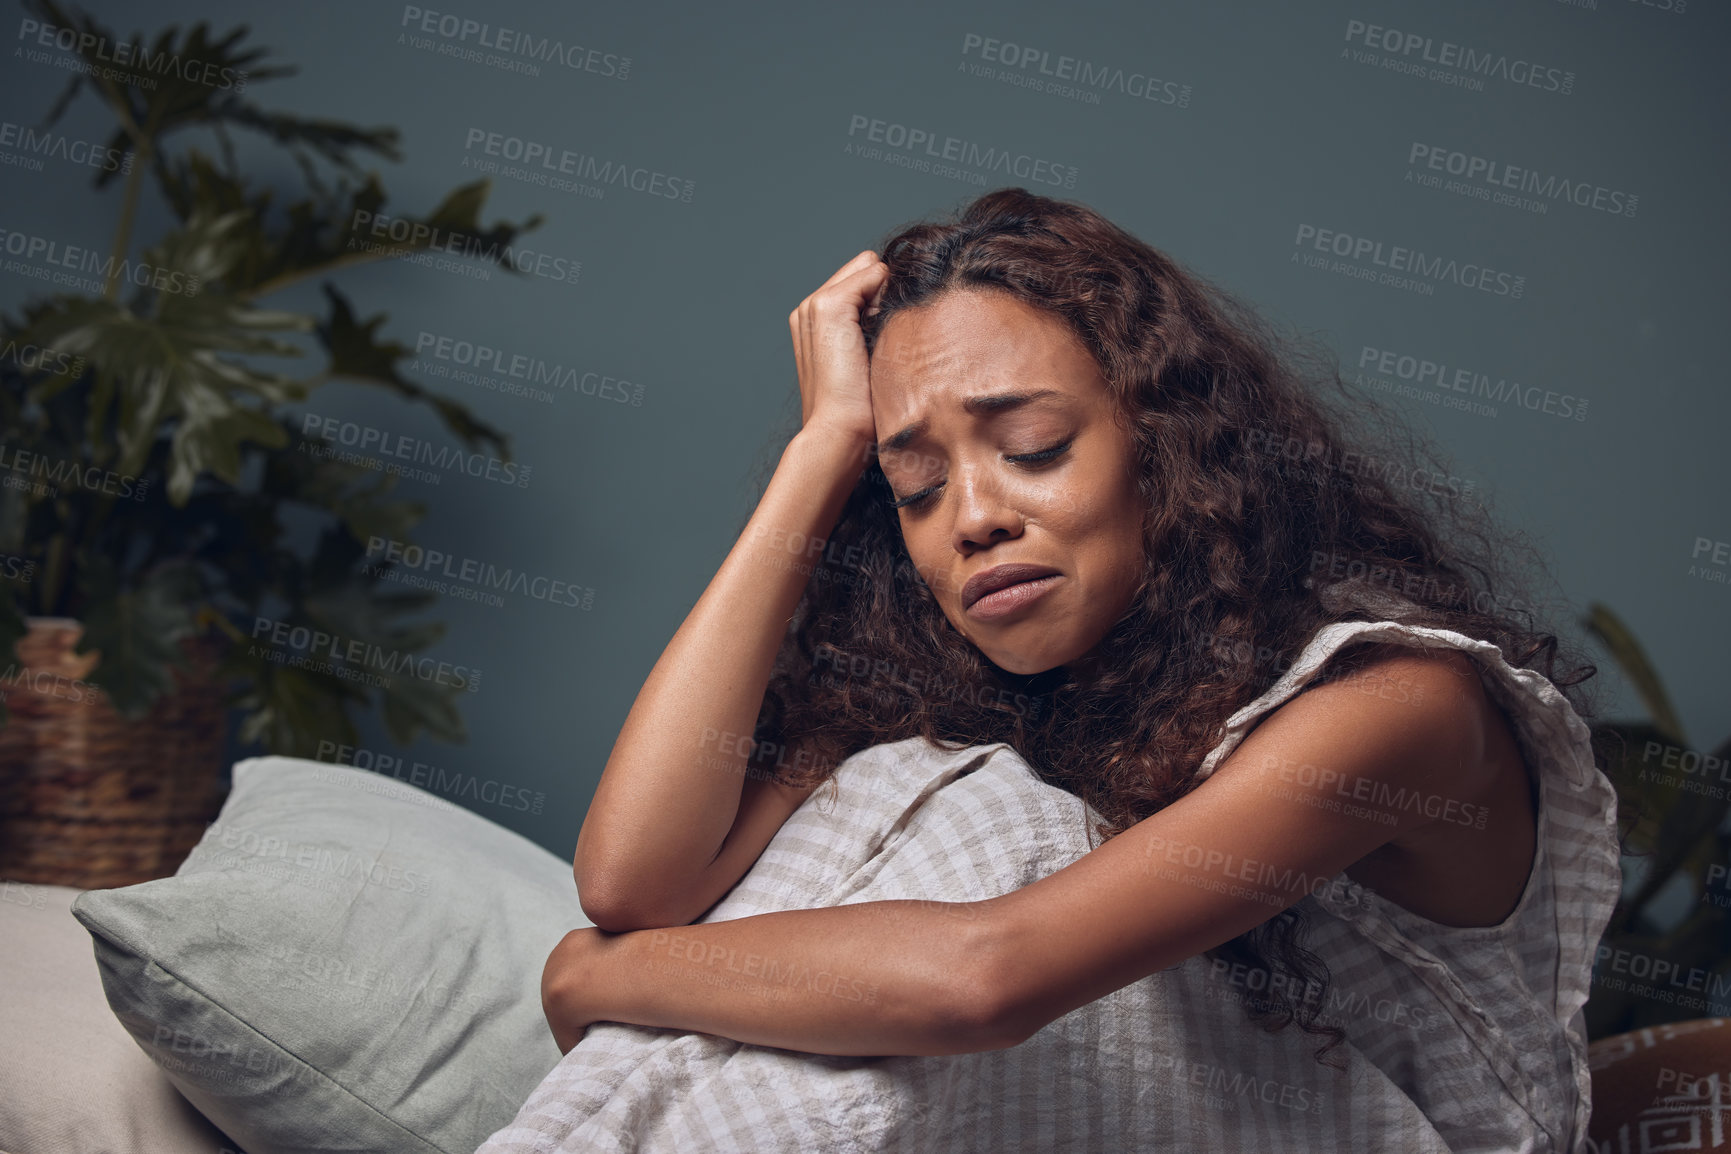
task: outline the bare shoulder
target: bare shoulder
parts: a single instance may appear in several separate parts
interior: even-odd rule
[[[1487,691],[1477,661],[1459,649],[1377,645],[1352,653],[1332,677],[1309,688],[1282,707],[1298,710],[1292,719],[1319,727],[1347,767],[1333,792],[1342,805],[1388,827],[1389,839],[1351,867],[1351,876],[1411,911],[1445,926],[1495,926],[1510,916],[1526,886],[1535,856],[1537,796],[1509,717]]]
[[[1462,650],[1446,646],[1424,647],[1393,642],[1371,640],[1347,644],[1327,661],[1319,675],[1318,686],[1357,678],[1366,684],[1380,687],[1385,683],[1406,687],[1411,697],[1422,699],[1425,695],[1471,694],[1482,689],[1476,662]]]
[[[1499,714],[1486,693],[1473,658],[1459,650],[1374,642],[1345,647],[1327,663],[1317,679],[1265,716],[1220,768],[1253,766],[1264,775],[1273,773],[1282,786],[1314,794],[1317,806],[1354,805],[1381,798],[1386,804],[1378,810],[1391,840],[1411,836],[1447,807],[1403,804],[1411,797],[1454,799],[1456,806],[1478,802],[1495,788],[1500,765],[1487,755]]]
[[[1367,642],[1347,647],[1323,668],[1323,676],[1293,701],[1309,697],[1309,708],[1319,716],[1340,726],[1368,726],[1375,731],[1395,727],[1411,735],[1402,745],[1427,747],[1451,762],[1454,772],[1463,772],[1483,763],[1488,731],[1496,710],[1485,691],[1476,662],[1463,651],[1450,647],[1423,647],[1385,642]]]

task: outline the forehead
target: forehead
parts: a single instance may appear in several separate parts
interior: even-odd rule
[[[898,312],[887,321],[874,347],[870,370],[873,409],[888,419],[908,415],[932,402],[955,404],[963,397],[987,391],[1039,385],[1093,400],[1103,396],[1106,385],[1090,352],[1062,318],[998,290],[949,290],[932,302]]]

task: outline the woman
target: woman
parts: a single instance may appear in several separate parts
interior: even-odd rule
[[[574,875],[595,929],[575,931],[550,956],[542,982],[548,1020],[563,1052],[596,1020],[665,1027],[823,1055],[946,1055],[1016,1046],[1073,1009],[1202,954],[1223,974],[1264,974],[1237,1002],[1194,1007],[1196,1032],[1299,1029],[1317,1036],[1316,1062],[1344,1043],[1379,1067],[1453,1149],[1577,1149],[1589,1108],[1583,1015],[1593,951],[1618,891],[1614,793],[1593,761],[1577,706],[1591,666],[1558,670],[1558,643],[1503,588],[1456,479],[1351,450],[1344,427],[1250,312],[1089,209],[1007,188],[978,198],[954,222],[917,224],[844,265],[791,314],[803,419],[737,544],[647,679],[617,741],[578,839]],[[881,991],[869,1005],[811,993],[774,1002],[645,970],[654,928],[691,924],[735,884],[794,810],[850,753],[919,735],[955,747],[1007,741],[1047,781],[1084,799],[1103,817],[1098,848],[1029,886],[959,911],[931,903],[872,902],[746,917],[681,931],[701,943],[851,972]],[[1440,1031],[1382,1034],[1368,1018],[1322,1014],[1332,962],[1446,1008]],[[1358,1136],[1373,1149],[1406,1148],[1392,1132]]]

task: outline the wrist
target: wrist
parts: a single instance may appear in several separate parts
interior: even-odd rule
[[[596,964],[603,931],[591,926],[571,930],[561,940],[549,956],[542,975],[541,988],[543,1011],[560,1052],[565,1054],[580,1041],[590,1024],[601,1019],[601,1007],[597,997],[602,993],[601,975]]]
[[[788,455],[808,454],[813,458],[855,471],[862,471],[871,459],[871,451],[875,443],[873,433],[831,424],[811,424],[800,429],[790,441],[786,451]]]

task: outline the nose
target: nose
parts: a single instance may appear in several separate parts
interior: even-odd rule
[[[1019,537],[1023,530],[1024,518],[1006,496],[1003,487],[987,468],[979,465],[965,465],[958,470],[953,469],[950,484],[956,488],[955,519],[952,529],[953,548],[963,556],[1002,541]]]

